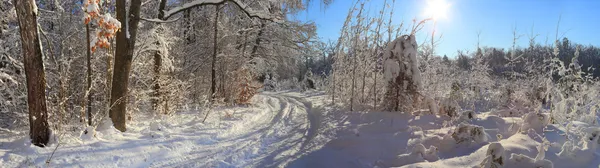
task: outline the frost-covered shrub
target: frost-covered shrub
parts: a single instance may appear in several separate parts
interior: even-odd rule
[[[458,116],[458,120],[461,121],[468,121],[473,119],[476,118],[476,113],[471,110],[467,110],[459,113],[461,114]]]
[[[598,147],[600,139],[600,136],[597,135],[600,129],[596,128],[589,128],[583,131],[588,132],[586,136],[582,136],[580,143],[577,144],[572,141],[566,141],[561,148],[561,151],[557,155],[561,158],[568,158],[574,160],[578,162],[587,162],[595,157],[595,153]]]
[[[488,145],[488,149],[486,153],[486,157],[482,162],[480,165],[480,168],[501,168],[504,164],[504,150],[503,146],[499,143],[490,143],[492,144]]]
[[[439,160],[438,151],[437,147],[433,146],[428,147],[430,148],[424,148],[426,147],[422,144],[418,144],[413,147],[411,152],[407,154],[402,154],[397,156],[390,166],[401,166],[409,164],[427,161],[431,162]]]
[[[454,117],[458,116],[458,114],[461,108],[460,107],[456,101],[449,99],[443,99],[440,103],[439,111],[439,115],[445,115],[450,117]]]
[[[526,155],[512,153],[510,157],[508,162],[507,167],[521,167],[525,168],[526,167],[545,168],[553,168],[553,163],[549,160],[546,159],[542,160],[537,160]]]
[[[575,51],[574,56],[569,64],[565,66],[566,62],[558,58],[561,53],[559,40],[555,42],[554,54],[555,57],[550,60],[550,65],[551,73],[546,75],[548,79],[547,85],[548,91],[546,97],[550,97],[552,111],[551,116],[553,123],[558,123],[563,124],[578,120],[588,123],[596,123],[596,114],[598,110],[596,107],[600,106],[598,87],[598,79],[594,79],[591,73],[586,73],[582,70],[578,60],[580,52],[580,46],[577,46]]]
[[[589,128],[584,131],[585,133],[586,131],[586,137],[591,141],[595,139],[599,140],[597,142],[599,145],[600,143],[600,139],[598,139],[598,136],[600,136],[600,127],[591,127],[593,128]]]
[[[489,135],[485,132],[485,127],[469,124],[462,123],[456,127],[454,131],[451,135],[454,140],[455,140],[457,144],[462,143],[468,143],[466,144],[475,143],[480,143],[487,142],[489,138],[488,139]]]
[[[277,87],[277,78],[269,74],[266,74],[265,77],[263,84],[263,90],[268,91],[275,91],[275,90]]]
[[[422,90],[421,71],[420,73],[417,57],[417,51],[418,47],[414,33],[413,35],[404,35],[388,44],[383,55],[384,59],[384,73],[387,83],[387,87],[384,104],[388,110],[399,111],[408,111],[417,106],[419,99],[419,91]]]
[[[301,84],[298,80],[298,79],[294,77],[295,78],[286,79],[278,81],[276,85],[275,84],[276,88],[277,91],[288,90],[300,89],[301,88]]]
[[[550,120],[550,119],[547,114],[540,113],[536,112],[531,112],[523,116],[523,124],[521,128],[521,132],[523,133],[527,133],[530,129],[532,129],[539,134],[543,133],[545,127],[549,124]]]

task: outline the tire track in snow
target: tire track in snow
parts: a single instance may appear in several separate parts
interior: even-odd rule
[[[319,116],[314,112],[312,110],[312,103],[305,101],[300,98],[288,95],[277,94],[279,95],[269,95],[282,101],[293,105],[286,117],[282,118],[282,123],[288,123],[296,124],[296,127],[302,127],[299,129],[294,129],[293,134],[302,135],[294,139],[284,139],[284,145],[282,149],[281,145],[278,150],[273,151],[267,156],[262,158],[260,163],[254,167],[283,167],[288,163],[302,156],[305,152],[312,139],[317,135],[320,124]],[[294,117],[294,113],[298,113],[301,117]],[[294,122],[293,120],[302,120],[301,124],[298,121]],[[286,111],[283,108],[282,111]]]
[[[305,154],[309,146],[311,141],[318,133],[320,122],[319,117],[312,112],[312,104],[300,98],[280,93],[262,93],[256,97],[255,107],[243,108],[250,113],[245,114],[241,120],[237,120],[230,122],[229,128],[223,128],[219,136],[210,144],[200,144],[194,141],[192,144],[190,152],[184,152],[179,155],[185,157],[162,160],[152,163],[151,167],[263,167],[282,167]],[[185,140],[194,140],[191,136]]]

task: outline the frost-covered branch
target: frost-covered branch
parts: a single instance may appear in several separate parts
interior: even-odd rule
[[[182,5],[178,7],[173,8],[167,11],[165,11],[164,15],[164,19],[167,19],[174,15],[192,8],[201,6],[210,5],[222,5],[228,2],[231,2],[240,8],[248,17],[253,18],[257,18],[265,20],[269,20],[275,22],[281,22],[281,18],[268,13],[266,13],[262,11],[256,11],[248,7],[248,4],[245,3],[240,0],[194,0],[196,1],[189,2]]]
[[[171,23],[179,20],[180,19],[182,18],[180,17],[177,18],[172,20],[168,20],[154,19],[140,18],[140,20],[147,21],[147,22],[162,23]]]

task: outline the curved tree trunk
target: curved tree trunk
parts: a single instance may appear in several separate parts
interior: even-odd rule
[[[14,0],[19,24],[22,48],[27,85],[28,108],[29,112],[30,130],[30,137],[34,145],[43,147],[48,143],[50,130],[48,126],[47,118],[48,118],[45,95],[45,76],[42,57],[43,55],[41,43],[39,38],[37,22],[37,8],[34,0]]]

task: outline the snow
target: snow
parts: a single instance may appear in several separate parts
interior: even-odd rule
[[[50,162],[49,167],[293,167],[484,167],[597,167],[600,163],[598,147],[600,127],[575,123],[567,130],[541,120],[547,119],[545,114],[532,112],[523,117],[499,117],[495,111],[484,112],[462,111],[454,119],[444,115],[423,114],[418,117],[408,113],[397,113],[370,111],[347,111],[328,104],[330,98],[320,91],[297,92],[287,91],[283,92],[264,92],[254,97],[250,106],[221,107],[213,109],[205,123],[201,122],[206,110],[179,112],[171,116],[134,115],[126,133],[115,129],[109,119],[102,120],[96,128],[92,127],[59,135],[60,140],[43,149],[32,145],[25,131],[16,136],[0,135],[0,166],[5,167],[47,167],[46,161],[55,148],[60,144]],[[580,140],[570,140],[566,137],[575,137],[576,130],[587,135]],[[532,128],[524,133],[521,128]]]
[[[397,62],[392,59],[388,59],[385,61],[384,68],[385,66],[384,74],[386,81],[391,82],[395,80],[398,75],[400,71],[400,68],[398,62]]]
[[[82,131],[76,136],[62,136],[62,142],[50,163],[51,167],[71,167],[79,165],[85,167],[235,167],[261,167],[284,164],[301,155],[304,149],[312,147],[308,142],[315,137],[318,127],[308,120],[314,120],[318,117],[311,114],[310,108],[311,104],[290,96],[272,93],[256,96],[253,100],[257,106],[249,107],[219,108],[213,111],[205,123],[201,122],[204,115],[200,115],[196,112],[182,112],[167,118],[152,118],[148,116],[136,116],[138,122],[130,122],[127,132],[120,132],[113,127],[109,119],[102,122],[97,128],[87,127],[87,134]],[[56,146],[52,145],[46,148],[39,148],[24,142],[30,142],[24,139],[7,142],[2,139],[0,147],[0,166],[5,167],[21,167],[18,165],[27,165],[45,167],[45,160]],[[232,113],[232,118],[224,117],[224,113]]]

